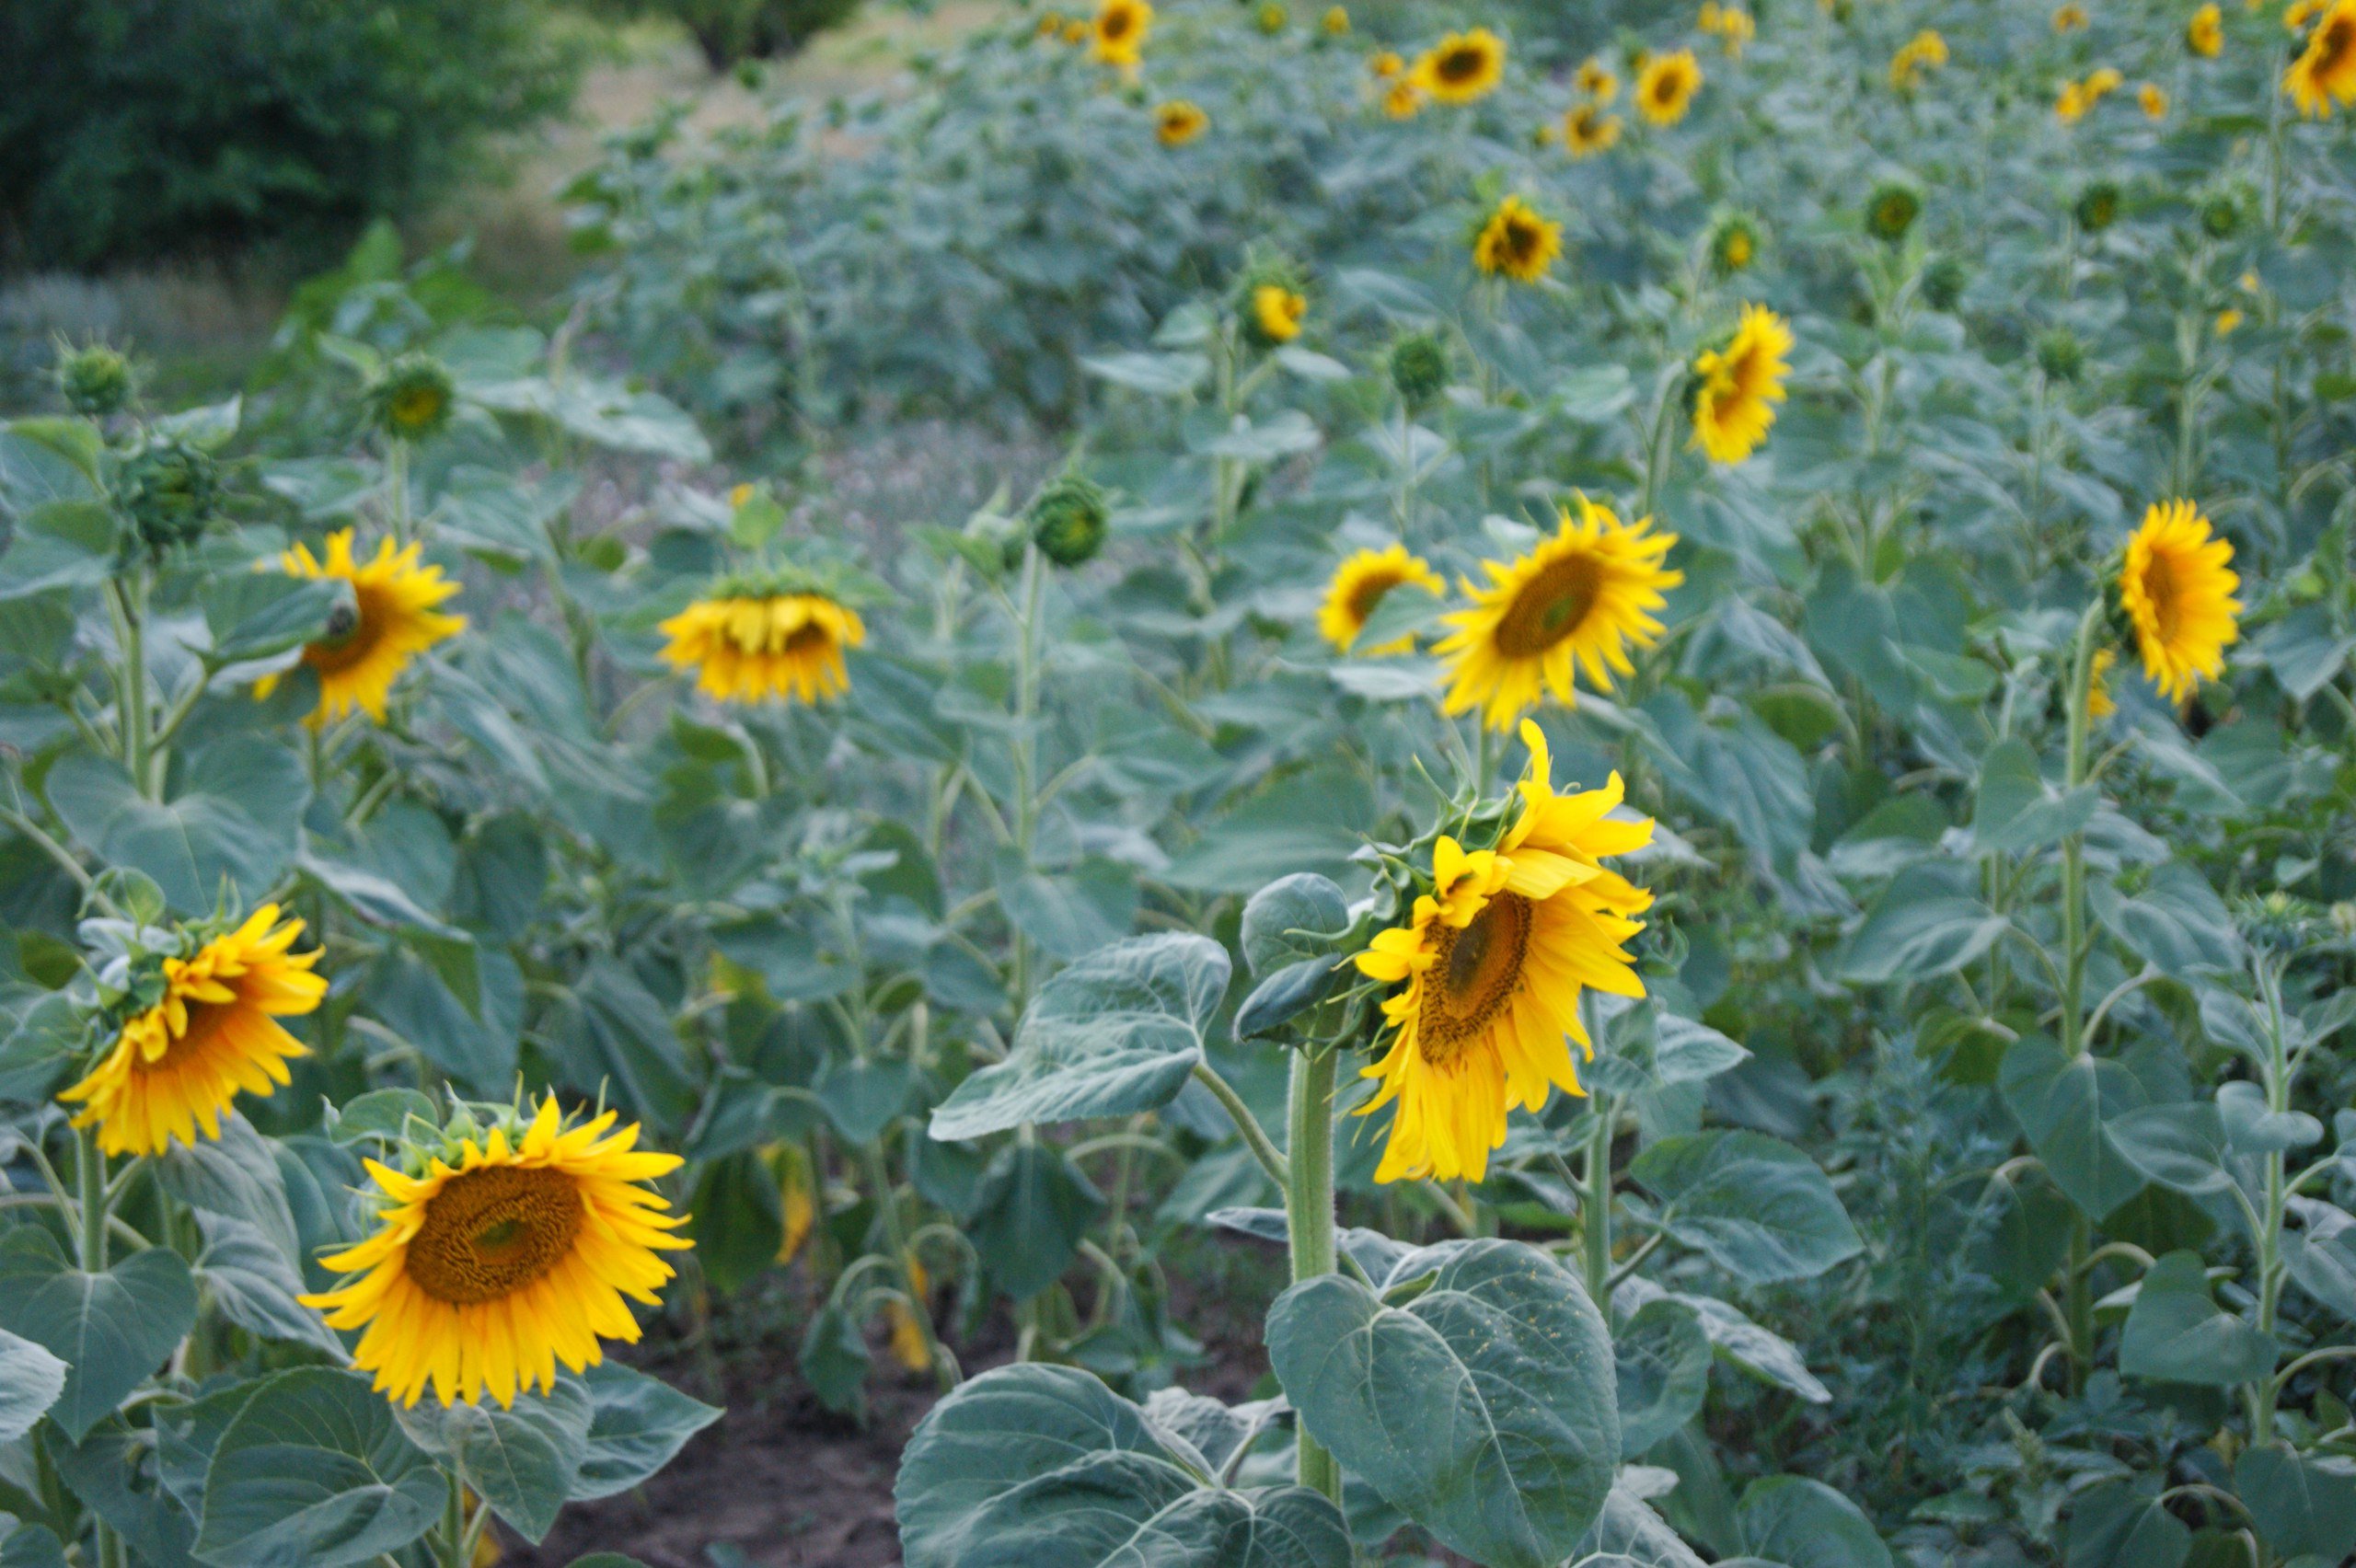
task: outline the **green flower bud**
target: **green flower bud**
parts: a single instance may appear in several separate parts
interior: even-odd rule
[[[1865,228],[1874,237],[1893,245],[1902,242],[1921,213],[1922,198],[1914,187],[1902,181],[1890,180],[1877,186],[1869,196],[1865,213]]]
[[[158,558],[175,547],[191,545],[199,538],[217,509],[220,489],[216,464],[208,453],[174,438],[152,439],[125,455],[117,470],[111,490],[113,502],[130,521],[140,542]]]
[[[370,422],[385,436],[414,444],[425,440],[447,425],[455,410],[456,388],[450,372],[439,362],[424,354],[408,354],[390,362],[371,382],[364,394]]]
[[[2037,361],[2043,374],[2050,380],[2067,382],[2075,381],[2084,371],[2085,349],[2076,335],[2066,328],[2056,328],[2040,334],[2036,342]]]
[[[2232,237],[2240,228],[2244,215],[2240,202],[2232,194],[2221,193],[2210,198],[2200,208],[2200,220],[2204,233],[2213,239],[2223,240]]]
[[[1109,509],[1103,490],[1081,476],[1067,473],[1050,482],[1033,503],[1028,514],[1031,539],[1042,554],[1061,567],[1077,568],[1093,558],[1103,547],[1107,532]]]
[[[1449,382],[1449,366],[1445,343],[1437,334],[1426,331],[1403,335],[1392,346],[1389,359],[1389,372],[1393,385],[1409,408],[1420,407],[1438,396]]]
[[[2073,214],[2080,227],[2089,233],[2100,233],[2112,225],[2119,216],[2121,198],[2119,186],[2108,180],[2094,182],[2084,189],[2074,204]]]
[[[1951,254],[1943,254],[1930,260],[1922,276],[1921,290],[1923,298],[1932,308],[1944,312],[1954,312],[1969,282],[1968,271],[1960,259]]]
[[[133,388],[133,372],[127,358],[109,346],[94,343],[77,349],[61,345],[56,368],[57,385],[65,402],[75,413],[100,420],[121,410],[130,401]]]
[[[1757,225],[1748,215],[1734,213],[1721,217],[1712,233],[1709,243],[1709,254],[1712,266],[1720,276],[1727,276],[1747,271],[1755,264],[1764,242]]]

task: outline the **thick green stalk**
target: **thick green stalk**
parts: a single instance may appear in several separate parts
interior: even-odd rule
[[[2286,1152],[2277,1147],[2265,1156],[2265,1206],[2258,1245],[2258,1328],[2269,1335],[2276,1330],[2284,1272],[2281,1243],[2287,1199]],[[2265,1086],[2269,1112],[2280,1117],[2291,1110],[2291,1070],[2284,1045],[2279,979],[2265,959],[2256,966],[2267,1011],[2269,1057]],[[2271,1377],[2258,1380],[2252,1413],[2253,1442],[2262,1444],[2272,1438],[2280,1388]]]
[[[123,662],[117,676],[119,715],[124,767],[141,796],[149,796],[149,715],[144,651],[144,584],[135,573],[128,581],[119,580],[110,587]]]
[[[1611,1209],[1612,1189],[1611,1147],[1618,1106],[1608,1097],[1599,1095],[1589,1103],[1594,1122],[1589,1136],[1581,1204],[1584,1279],[1588,1295],[1600,1309],[1609,1312],[1608,1298],[1612,1256]]]
[[[2074,1060],[2085,1048],[2083,995],[2085,952],[2083,834],[2071,834],[2063,843],[2062,1047],[2064,1056]],[[2065,788],[2074,790],[2084,782],[2086,774],[2093,656],[2104,612],[2099,591],[2081,618],[2069,668],[2068,713]],[[2082,1389],[2092,1368],[2094,1328],[2091,1271],[2091,1218],[2080,1213],[2073,1217],[2065,1293],[2073,1390]]]
[[[467,1542],[465,1499],[466,1493],[462,1465],[454,1458],[446,1474],[449,1484],[440,1543],[445,1568],[471,1568]]]
[[[76,1133],[76,1174],[79,1222],[78,1251],[82,1272],[94,1275],[107,1272],[109,1258],[109,1198],[105,1159],[94,1130],[86,1128]],[[121,1543],[112,1527],[101,1519],[94,1522],[94,1538],[99,1568],[121,1568],[124,1555]]]
[[[1338,1050],[1326,1044],[1306,1046],[1294,1055],[1289,1089],[1287,1205],[1292,1279],[1295,1283],[1335,1272],[1337,1266],[1334,1170],[1334,1097]],[[1331,1453],[1303,1430],[1298,1434],[1298,1482],[1339,1503],[1342,1487],[1338,1465]]]

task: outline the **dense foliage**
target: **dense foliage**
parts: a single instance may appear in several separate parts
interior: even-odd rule
[[[668,121],[625,139],[581,191],[607,261],[559,335],[486,320],[443,265],[400,268],[381,236],[298,303],[262,404],[155,415],[103,351],[68,357],[59,403],[0,433],[0,678],[11,1201],[0,1260],[128,1346],[84,1368],[56,1321],[0,1290],[0,1348],[36,1378],[0,1453],[20,1537],[258,1565],[292,1528],[272,1397],[349,1406],[338,1463],[384,1473],[337,1562],[467,1547],[489,1513],[536,1537],[560,1504],[648,1474],[710,1412],[636,1374],[520,1369],[572,1349],[545,1176],[479,1171],[532,1148],[685,1274],[672,1334],[790,1270],[802,1377],[848,1413],[896,1368],[942,1390],[903,1457],[897,1514],[907,1560],[1332,1564],[1436,1544],[1479,1563],[2149,1565],[2338,1562],[2356,1549],[2355,1312],[2356,698],[2348,248],[2356,234],[2356,0],[2265,11],[1724,6],[1534,51],[1452,7],[1382,35],[1348,13],[1109,0],[1078,19],[1029,15],[926,64],[915,96],[694,145]],[[186,1040],[156,1009],[225,942],[271,975],[307,1055],[276,1046],[214,1135],[123,1120],[127,1042]],[[878,533],[827,488],[876,418],[912,409],[1051,430],[1063,455],[967,514]],[[1190,1277],[1214,1248],[1253,1250],[1276,1273],[1256,1399],[1206,1396]],[[422,1314],[507,1290],[525,1327],[508,1363],[366,1320],[370,1208],[424,1238],[385,1279]],[[556,1149],[533,1118],[604,1105],[683,1159]],[[545,1454],[527,1485],[488,1485],[478,1439]],[[353,1215],[353,1150],[409,1152]],[[265,951],[263,905],[304,924],[296,959]],[[613,1389],[664,1412],[647,1445]]]

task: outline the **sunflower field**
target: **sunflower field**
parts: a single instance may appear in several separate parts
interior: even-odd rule
[[[992,6],[892,87],[699,133],[675,110],[616,138],[563,194],[587,271],[551,320],[491,309],[453,254],[410,261],[388,227],[301,290],[243,396],[169,409],[117,347],[64,340],[0,443],[0,1568],[781,1564],[1926,1568],[2327,1568],[2356,1556],[2356,0],[1753,0],[1750,3],[1105,0]],[[706,1511],[749,1454],[748,1401],[791,1464],[864,1430],[892,1447],[889,1541],[833,1553],[801,1518]],[[911,472],[895,511],[852,477]]]

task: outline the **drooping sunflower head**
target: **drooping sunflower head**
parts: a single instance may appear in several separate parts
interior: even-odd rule
[[[1473,239],[1473,260],[1481,272],[1531,283],[1545,274],[1562,252],[1562,225],[1544,216],[1518,195],[1507,195],[1489,213]]]
[[[2217,4],[2210,3],[2198,7],[2188,21],[2184,34],[2186,46],[2189,52],[2201,58],[2215,58],[2221,53],[2223,40],[2221,7]]]
[[[2237,616],[2243,605],[2233,596],[2240,579],[2229,567],[2234,552],[2229,541],[2214,536],[2210,520],[2188,499],[2153,504],[2128,543],[2118,582],[2119,602],[2135,639],[2145,675],[2171,703],[2183,703],[2200,680],[2215,678],[2222,673],[2224,649],[2238,640]]]
[[[2119,218],[2121,198],[2119,188],[2109,180],[2096,180],[2087,185],[2081,192],[2073,205],[2073,215],[2079,227],[2088,233],[2100,233],[2109,228]]]
[[[1443,618],[1449,633],[1434,649],[1447,665],[1443,710],[1452,715],[1478,709],[1487,729],[1505,732],[1549,694],[1567,707],[1575,702],[1574,674],[1581,669],[1595,690],[1610,690],[1613,674],[1633,674],[1628,649],[1649,646],[1663,629],[1654,613],[1665,605],[1665,591],[1682,583],[1682,573],[1662,564],[1678,536],[1653,532],[1650,517],[1624,525],[1609,507],[1581,497],[1577,515],[1564,508],[1555,532],[1515,561],[1485,563],[1486,584],[1461,583],[1472,605]]]
[[[1921,213],[1922,199],[1918,189],[1904,180],[1886,180],[1877,185],[1868,196],[1865,213],[1865,228],[1872,236],[1892,246],[1902,242]]]
[[[1759,225],[1747,213],[1730,213],[1720,215],[1710,235],[1708,250],[1713,268],[1721,276],[1727,276],[1749,270],[1757,260],[1761,242]]]
[[[1578,90],[1593,98],[1598,104],[1608,105],[1616,98],[1620,85],[1617,76],[1598,59],[1591,56],[1578,67],[1575,76],[1575,83]]]
[[[1207,113],[1191,100],[1174,99],[1161,103],[1154,110],[1155,134],[1161,145],[1170,148],[1182,146],[1195,140],[1207,128],[1209,121]]]
[[[1901,90],[1910,90],[1918,86],[1924,71],[1946,65],[1950,54],[1943,36],[1934,29],[1925,29],[1916,34],[1893,55],[1888,71],[1891,86]]]
[[[1727,464],[1744,461],[1764,439],[1775,418],[1774,404],[1784,401],[1794,335],[1783,318],[1762,306],[1746,306],[1737,328],[1723,347],[1703,352],[1694,361],[1692,401],[1692,447],[1703,451],[1712,461]]]
[[[380,724],[385,720],[389,692],[399,674],[419,653],[459,633],[467,624],[463,617],[440,613],[437,607],[459,593],[460,584],[445,577],[439,566],[422,564],[421,543],[398,548],[390,537],[380,540],[373,557],[362,561],[353,549],[353,530],[346,528],[328,536],[322,557],[299,543],[281,557],[281,566],[289,575],[311,579],[337,579],[350,584],[353,604],[331,616],[326,637],[305,647],[301,661],[317,673],[320,686],[319,702],[305,721],[316,729],[356,709]],[[280,678],[272,674],[256,684],[257,697],[268,697]]]
[[[1578,1006],[1587,988],[1634,997],[1645,993],[1625,943],[1644,928],[1634,917],[1649,905],[1651,896],[1600,863],[1649,843],[1652,822],[1621,813],[1623,787],[1616,774],[1603,790],[1561,794],[1552,788],[1546,742],[1534,724],[1521,730],[1532,755],[1515,806],[1479,809],[1468,817],[1495,826],[1508,810],[1518,814],[1493,848],[1472,849],[1443,834],[1433,841],[1428,872],[1408,866],[1404,921],[1378,933],[1355,963],[1361,974],[1385,988],[1379,1058],[1361,1070],[1380,1086],[1359,1114],[1395,1106],[1376,1180],[1484,1178],[1488,1156],[1504,1142],[1510,1110],[1542,1111],[1555,1089],[1581,1095],[1576,1061],[1593,1051]]]
[[[149,1004],[126,1018],[112,1045],[83,1078],[59,1094],[60,1101],[81,1107],[72,1124],[97,1127],[100,1148],[107,1154],[160,1155],[175,1140],[185,1145],[220,1136],[220,1118],[241,1090],[266,1097],[291,1079],[283,1062],[308,1053],[276,1020],[314,1011],[328,989],[326,979],[310,972],[320,953],[289,951],[304,928],[300,919],[282,919],[278,905],[263,905],[239,926],[191,928],[180,934],[180,952],[162,955],[159,969],[132,994]]]
[[[660,656],[676,669],[696,671],[698,689],[718,701],[752,702],[775,698],[809,704],[836,698],[849,688],[845,651],[864,643],[867,630],[858,611],[819,582],[794,573],[765,580],[722,581],[707,595],[659,625],[669,640]]]
[[[1141,57],[1141,51],[1154,17],[1154,9],[1148,0],[1103,0],[1090,29],[1092,57],[1101,63],[1121,66],[1134,66]]]
[[[2148,119],[2154,121],[2165,120],[2171,103],[2167,93],[2154,83],[2145,82],[2139,86],[2137,96],[2139,105]]]
[[[1506,53],[1505,41],[1487,28],[1475,28],[1462,33],[1449,33],[1416,60],[1409,77],[1418,89],[1436,102],[1453,105],[1470,104],[1492,92],[1501,83]]]
[[[2302,52],[2285,71],[2281,86],[2304,118],[2329,118],[2336,108],[2356,103],[2356,0],[2334,0],[2314,27]]]
[[[415,444],[435,434],[447,425],[456,409],[456,385],[448,369],[431,355],[412,352],[389,362],[369,383],[363,395],[370,424],[384,437]]]
[[[370,1159],[365,1165],[381,1197],[378,1231],[323,1262],[349,1277],[334,1290],[301,1297],[338,1329],[363,1329],[352,1365],[375,1375],[374,1388],[405,1405],[414,1405],[430,1385],[442,1404],[478,1403],[486,1391],[508,1407],[520,1389],[553,1388],[558,1363],[577,1373],[603,1360],[603,1339],[634,1343],[641,1333],[629,1302],[656,1305],[656,1290],[676,1272],[661,1254],[690,1244],[674,1233],[686,1221],[647,1182],[677,1168],[679,1157],[637,1151],[638,1126],[616,1127],[613,1111],[569,1128],[552,1096],[527,1120],[516,1109],[494,1109],[486,1133],[470,1114],[434,1148],[407,1148],[401,1170]]]
[[[1721,8],[1716,32],[1725,53],[1730,58],[1739,59],[1745,47],[1756,38],[1756,23],[1750,13],[1743,7],[1729,6]]]
[[[2116,713],[2116,704],[2109,688],[2109,674],[2117,662],[2117,651],[2112,646],[2105,645],[2095,649],[2089,663],[2087,693],[2087,712],[2090,719],[2097,721]]]
[[[1581,103],[1565,111],[1561,122],[1563,144],[1573,158],[1584,158],[1606,151],[1619,141],[1622,129],[1620,117],[1606,112],[1598,103]]]
[[[1436,597],[1445,593],[1445,582],[1426,562],[1396,543],[1382,550],[1360,549],[1343,561],[1334,574],[1317,617],[1318,631],[1337,650],[1349,653],[1377,606],[1397,588],[1411,587]],[[1369,657],[1412,651],[1415,640],[1410,635],[1364,651]]]
[[[1697,61],[1690,49],[1647,58],[1638,75],[1635,88],[1635,102],[1646,119],[1655,125],[1670,126],[1684,119],[1704,78]]]

